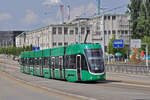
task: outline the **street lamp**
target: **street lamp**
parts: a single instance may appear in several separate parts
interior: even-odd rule
[[[80,16],[76,16],[76,17],[78,20],[78,43],[80,43]]]
[[[131,18],[129,14],[128,18],[128,22],[129,26],[128,24],[129,28],[128,26],[129,30],[129,36],[128,34],[129,42],[129,48],[128,59],[129,59],[131,48],[130,50],[131,39],[131,35],[130,26],[130,22]]]

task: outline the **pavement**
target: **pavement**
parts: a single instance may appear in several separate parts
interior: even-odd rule
[[[46,92],[42,90],[29,86],[22,84],[19,83],[9,78],[4,75],[3,73],[3,76],[1,72],[0,77],[0,100],[64,100],[68,99],[62,96]]]

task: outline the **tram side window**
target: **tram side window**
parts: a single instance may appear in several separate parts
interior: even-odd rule
[[[27,62],[26,58],[24,58],[24,66],[26,66]]]
[[[21,58],[21,65],[25,66],[23,65],[25,65],[25,61],[24,58]]]
[[[76,67],[76,55],[69,55],[68,58],[68,69],[75,69]]]
[[[39,65],[39,59],[38,57],[35,61],[35,64],[38,65]]]
[[[38,57],[35,61],[37,62],[34,64],[39,65],[39,59]]]
[[[32,65],[33,63],[33,59],[31,58],[29,58],[29,65]]]
[[[24,66],[26,66],[26,58],[24,58]]]
[[[55,64],[55,57],[52,57],[51,62],[51,66],[54,66]]]
[[[44,67],[47,68],[48,68],[48,58],[46,56],[44,59]]]
[[[46,56],[44,59],[44,65],[47,65],[47,61],[48,63]]]
[[[30,58],[32,59],[31,65],[35,64],[34,63],[34,58]]]
[[[84,55],[81,55],[81,69],[84,70],[88,70],[87,63]]]
[[[63,63],[63,60],[61,55],[59,58],[59,65],[60,67]]]
[[[29,58],[26,58],[26,65],[29,66]]]
[[[55,57],[55,68],[59,68],[59,57]]]
[[[39,61],[39,65],[42,65],[42,58],[40,58]]]
[[[51,57],[48,57],[48,64],[50,67],[51,63]]]

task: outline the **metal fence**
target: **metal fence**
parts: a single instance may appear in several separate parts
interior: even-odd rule
[[[106,64],[106,71],[109,72],[123,73],[132,74],[146,75],[150,75],[150,66],[140,65],[133,65],[135,64],[131,65],[133,64],[129,65],[125,64],[127,65],[113,64]]]

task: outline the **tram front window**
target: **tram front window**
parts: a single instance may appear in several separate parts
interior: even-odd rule
[[[89,65],[90,71],[93,73],[99,73],[104,72],[104,62],[102,54],[103,56],[102,51],[102,49],[88,49],[86,50],[85,51],[86,55]]]

